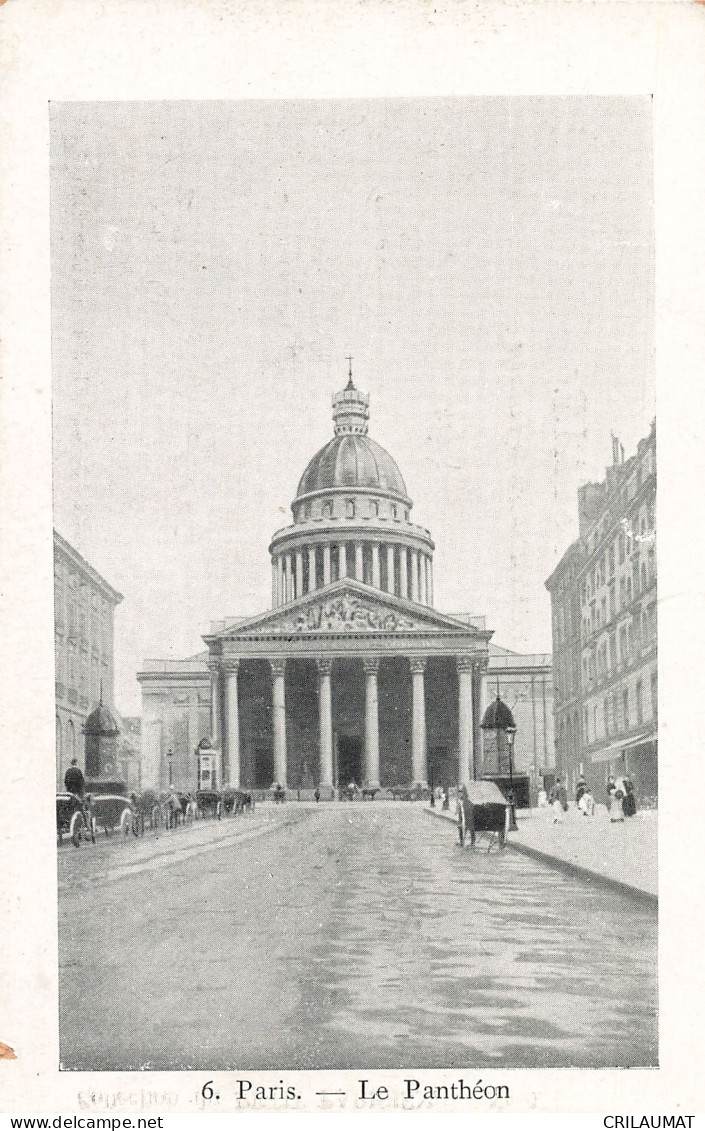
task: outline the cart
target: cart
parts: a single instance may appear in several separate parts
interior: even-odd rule
[[[82,839],[95,843],[95,833],[89,802],[72,793],[66,792],[56,794],[56,812],[58,841],[62,843],[64,833],[68,835],[75,847],[79,847]]]
[[[486,847],[487,851],[500,850],[505,847],[509,808],[509,802],[493,782],[483,781],[474,781],[460,789],[457,808],[458,834],[460,846],[464,848],[467,842],[472,849],[481,846]]]
[[[200,818],[204,818],[209,815],[215,819],[221,820],[222,816],[222,797],[220,792],[215,790],[197,790],[196,795],[197,814]]]

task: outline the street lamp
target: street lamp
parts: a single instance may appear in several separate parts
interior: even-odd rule
[[[173,765],[172,761],[173,757],[173,749],[169,748],[167,751],[168,781],[168,786],[171,788],[173,785]]]
[[[506,738],[509,761],[509,794],[510,812],[509,831],[517,831],[515,815],[515,800],[513,778],[513,765],[512,750],[517,728],[510,708],[502,701],[498,693],[496,699],[486,710],[481,725],[481,729],[496,732],[498,772],[500,768],[499,762],[501,747],[500,735],[504,732]]]
[[[513,747],[517,727],[506,727],[506,733],[509,763],[510,787],[509,791],[510,809],[510,816],[509,831],[517,831],[515,797],[513,779]]]

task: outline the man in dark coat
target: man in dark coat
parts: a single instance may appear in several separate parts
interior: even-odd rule
[[[84,776],[78,764],[78,760],[74,757],[71,762],[70,766],[65,773],[64,784],[66,791],[83,798],[85,790],[85,781]]]

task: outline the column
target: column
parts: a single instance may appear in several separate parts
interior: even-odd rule
[[[394,546],[391,544],[387,544],[387,591],[393,595],[395,591],[394,560]]]
[[[227,729],[223,760],[223,784],[227,783],[233,787],[239,790],[241,777],[240,768],[240,738],[239,717],[238,684],[239,659],[229,658],[223,661],[223,667],[225,674],[225,694]]]
[[[475,777],[481,776],[484,771],[484,755],[482,739],[481,723],[483,716],[482,705],[486,701],[484,684],[485,680],[485,664],[481,661],[476,661],[473,666],[473,673],[472,677],[473,693],[472,699],[473,707],[473,745],[474,753]]]
[[[325,543],[323,547],[323,582],[324,586],[329,585],[331,581],[331,548],[329,543]]]
[[[355,542],[355,578],[362,583],[364,580],[363,555],[363,544],[360,542]]]
[[[427,604],[426,583],[426,556],[423,554],[419,554],[419,600],[421,604],[425,605]]]
[[[381,589],[380,568],[380,550],[379,543],[373,541],[371,545],[372,557],[372,586],[378,589]]]
[[[403,545],[400,549],[400,595],[403,599],[408,597],[407,555],[407,548]]]
[[[427,569],[428,573],[427,578],[427,589],[428,603],[430,607],[433,607],[433,581],[432,558],[430,555],[427,559]]]
[[[269,660],[272,671],[273,681],[273,729],[274,751],[274,779],[285,789],[287,784],[286,718],[285,705],[285,659]]]
[[[214,747],[218,747],[220,743],[221,728],[220,723],[220,664],[218,660],[208,661],[208,667],[210,672],[211,684],[211,740]]]
[[[466,785],[475,778],[473,731],[473,715],[472,690],[473,662],[469,657],[459,656],[456,660],[458,676],[458,724],[459,786]]]
[[[276,608],[278,601],[277,599],[278,595],[278,576],[276,558],[272,556],[272,608]]]
[[[365,785],[372,788],[379,787],[379,739],[378,716],[378,688],[377,679],[379,667],[379,657],[370,657],[363,660],[363,664],[366,680],[365,709]]]
[[[284,555],[279,554],[278,558],[279,584],[279,596],[278,603],[280,606],[286,603],[286,579]]]
[[[345,541],[338,544],[339,568],[339,578],[343,578],[347,576],[347,550]]]
[[[320,757],[319,786],[328,789],[333,787],[333,741],[332,718],[331,675],[332,660],[328,658],[319,658],[317,662],[319,677],[319,725]]]
[[[410,594],[411,600],[417,603],[419,599],[418,578],[418,551],[414,550],[410,550],[411,572],[411,590]]]
[[[295,591],[294,596],[297,598],[303,595],[303,549],[297,549],[295,558],[296,562],[295,577]]]
[[[316,588],[316,546],[308,546],[308,592],[313,592]]]
[[[294,565],[293,553],[286,554],[286,569],[287,573],[286,577],[287,597],[287,603],[293,601],[295,596]]]
[[[427,783],[427,745],[425,701],[424,674],[427,662],[425,658],[414,658],[409,661],[412,678],[412,774],[413,784],[425,787]]]

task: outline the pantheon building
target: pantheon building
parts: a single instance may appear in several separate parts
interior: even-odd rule
[[[350,380],[333,398],[333,437],[314,455],[301,477],[292,506],[292,523],[274,534],[270,544],[272,608],[254,617],[233,617],[214,623],[204,639],[207,651],[181,661],[147,660],[137,677],[142,687],[142,782],[194,789],[197,770],[196,747],[212,745],[215,784],[267,789],[274,783],[297,790],[356,783],[369,787],[411,783],[453,784],[498,771],[497,751],[483,751],[480,724],[484,708],[498,689],[512,704],[518,726],[517,756],[523,747],[536,775],[553,763],[551,656],[521,656],[493,645],[483,616],[441,613],[434,608],[434,544],[430,530],[413,523],[411,499],[396,461],[369,435],[369,398]],[[533,729],[533,742],[516,711],[519,702]]]

